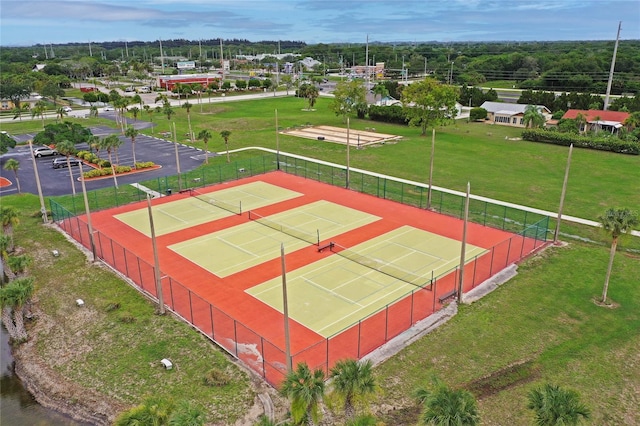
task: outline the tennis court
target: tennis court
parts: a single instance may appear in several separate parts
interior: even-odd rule
[[[225,277],[280,256],[281,243],[290,251],[295,251],[313,244],[318,244],[320,240],[333,237],[380,219],[379,217],[322,200],[295,209],[250,221],[239,225],[169,246],[170,249],[219,277]],[[258,215],[254,213],[254,218]]]
[[[301,196],[302,194],[263,182],[254,182],[242,186],[215,191],[215,194],[195,191],[189,192],[190,197],[158,205],[152,206],[155,234],[159,236],[241,213],[243,209],[254,209]],[[116,218],[147,236],[151,235],[147,207],[116,215]]]
[[[157,240],[158,263],[164,302],[173,311],[275,386],[287,374],[282,309],[282,266],[280,252],[284,244],[288,287],[291,355],[294,363],[305,361],[310,367],[328,370],[341,358],[360,358],[442,307],[458,287],[463,222],[459,219],[279,171],[274,171],[212,186],[192,196],[187,191],[151,201]],[[92,213],[96,256],[130,279],[143,292],[156,299],[158,295],[147,205],[145,201]],[[468,291],[546,242],[473,223],[468,223],[463,292]],[[89,233],[86,217],[79,215],[57,222],[67,232],[89,249]]]
[[[287,286],[290,318],[313,330],[324,337],[328,337],[346,328],[355,322],[370,315],[396,300],[405,296],[420,286],[430,285],[431,280],[443,273],[453,270],[459,262],[461,242],[408,226],[407,225],[346,250],[348,258],[340,256],[340,251],[336,254],[294,271],[287,275]],[[279,277],[247,290],[253,296],[281,312],[283,308],[282,282]],[[486,250],[475,246],[466,246],[466,259],[472,259]]]

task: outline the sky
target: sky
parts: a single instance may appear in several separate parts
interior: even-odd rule
[[[615,40],[618,24],[622,20],[621,39],[640,39],[640,0],[339,0],[45,0],[0,0],[0,46],[26,46],[52,43],[118,41],[152,41],[164,39],[206,40],[211,39],[284,40],[302,41],[309,44],[346,42],[353,43],[377,42],[425,42],[595,40]]]

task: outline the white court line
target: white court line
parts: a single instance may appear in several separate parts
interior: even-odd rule
[[[157,211],[173,219],[186,224],[190,222],[186,221],[185,221],[169,213],[162,209],[158,208]]]

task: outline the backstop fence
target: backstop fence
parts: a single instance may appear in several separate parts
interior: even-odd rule
[[[374,313],[327,338],[319,337],[316,343],[291,355],[293,365],[303,361],[311,368],[321,368],[328,374],[329,370],[337,361],[347,358],[361,358],[443,307],[449,298],[455,296],[460,277],[460,270],[458,266],[432,279],[429,285],[416,288]],[[169,193],[172,188],[184,189],[205,186],[277,170],[361,192],[422,208],[428,208],[428,186],[363,171],[349,171],[349,183],[345,167],[282,154],[273,154],[236,162],[180,175],[143,182],[144,186],[160,193]],[[274,386],[279,385],[286,375],[287,362],[284,348],[270,341],[202,297],[181,282],[160,272],[164,300],[167,307],[191,324]],[[473,222],[509,231],[515,235],[473,258],[464,267],[463,292],[468,292],[501,270],[546,244],[549,224],[548,217],[485,201],[471,200],[469,217]],[[98,230],[94,230],[94,249],[97,257],[130,279],[141,292],[157,300],[154,266]],[[82,201],[67,196],[61,202],[50,200],[52,219],[66,232],[88,249],[92,249]],[[430,210],[462,218],[465,197],[452,191],[438,191],[432,190]],[[102,194],[93,193],[89,195],[92,205],[91,209],[106,208],[146,199],[146,193],[124,196],[116,189],[112,198],[106,197]]]

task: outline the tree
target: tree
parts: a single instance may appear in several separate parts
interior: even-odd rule
[[[12,279],[16,277],[12,274],[12,270],[8,266],[8,261],[9,255],[8,250],[11,243],[11,237],[2,233],[0,236],[0,286],[6,281],[6,278]]]
[[[188,123],[190,140],[193,140],[194,138],[193,132],[191,126],[190,115],[190,111],[193,106],[192,104],[187,101],[185,101],[185,102],[182,106],[182,108],[186,109],[188,118]]]
[[[321,369],[317,369],[312,372],[306,363],[302,362],[297,365],[295,370],[288,372],[281,386],[281,394],[289,398],[291,402],[291,415],[295,424],[313,424],[318,421],[320,416],[319,409],[319,404],[324,394],[324,373]]]
[[[142,99],[138,93],[131,98],[132,103],[138,103],[140,106],[140,108],[143,108],[143,105],[144,103]]]
[[[76,195],[76,192],[73,175],[73,172],[70,165],[70,157],[76,153],[75,146],[73,142],[65,139],[61,141],[56,144],[56,149],[60,154],[65,155],[67,163],[67,167],[69,171],[73,195]]]
[[[41,100],[37,102],[31,110],[31,114],[32,118],[37,117],[35,116],[40,116],[42,121],[42,125],[43,129],[45,127],[44,122],[44,113],[46,112],[47,108],[46,104],[45,102]]]
[[[16,277],[21,277],[25,276],[28,267],[32,264],[33,260],[30,256],[26,255],[22,255],[18,256],[7,256],[7,264],[9,268]]]
[[[160,94],[155,98],[154,102],[156,103],[161,102],[163,105],[168,103],[168,99],[166,95],[164,94]]]
[[[363,82],[356,80],[349,82],[338,82],[334,91],[334,98],[329,108],[338,116],[342,116],[345,122],[346,118],[359,109],[361,105],[366,105],[366,89]]]
[[[129,113],[130,111],[134,119],[134,121],[137,121],[137,118],[140,112],[140,109],[137,107],[133,107],[129,109]]]
[[[229,151],[228,140],[231,134],[231,132],[227,130],[224,130],[220,132],[221,137],[224,139],[225,143],[227,158],[227,163],[230,163],[230,156]]]
[[[43,131],[40,132],[34,137],[33,142],[37,144],[46,145],[54,145],[63,140],[69,140],[75,144],[87,142],[92,135],[91,130],[79,124],[66,121],[62,123],[52,123],[45,126]]]
[[[15,177],[18,191],[18,194],[21,194],[21,190],[20,183],[18,176],[18,171],[20,167],[20,165],[19,161],[13,158],[9,158],[6,162],[3,167],[5,170],[13,172]]]
[[[52,80],[48,82],[41,88],[40,93],[43,96],[52,99],[55,105],[58,97],[64,96],[64,91],[57,82]]]
[[[292,78],[290,74],[286,74],[283,76],[282,77],[281,81],[284,85],[285,83],[286,90],[286,94],[289,95],[289,91],[291,88],[293,84]]]
[[[208,130],[204,129],[199,132],[197,137],[202,140],[204,141],[205,147],[205,164],[208,164],[208,142],[209,140],[212,136],[210,132]]]
[[[602,225],[602,228],[611,236],[612,241],[608,266],[603,290],[601,302],[606,303],[608,287],[614,259],[618,242],[620,237],[640,222],[637,213],[633,212],[628,209],[619,209],[609,208],[603,215],[598,218]]]
[[[470,112],[470,120],[474,121],[478,121],[485,120],[487,117],[488,113],[486,109],[479,107],[475,107],[477,108],[472,108]]]
[[[380,100],[385,97],[389,95],[389,91],[386,86],[382,83],[379,83],[375,85],[373,89],[373,93],[380,96]]]
[[[116,175],[116,168],[117,166],[113,163],[112,158],[112,152],[118,148],[122,143],[122,142],[115,133],[104,138],[100,142],[100,147],[108,152],[109,161],[111,165],[115,188],[118,189],[118,185]]]
[[[125,132],[125,136],[129,137],[131,139],[132,145],[133,158],[134,168],[137,168],[137,166],[135,144],[136,137],[140,134],[140,132],[132,126],[128,126]]]
[[[548,426],[563,425],[567,426],[578,425],[583,418],[587,420],[590,416],[590,412],[588,408],[580,402],[579,394],[575,391],[563,389],[558,386],[550,384],[545,385],[530,392],[528,396],[528,408],[534,411],[535,420],[535,424],[539,426]]]
[[[435,389],[431,391],[421,388],[416,391],[415,395],[419,401],[423,404],[424,408],[422,415],[424,425],[443,426],[455,425],[464,426],[474,426],[479,424],[479,415],[476,401],[471,393],[462,389],[451,389],[445,384],[437,380],[435,382]]]
[[[16,145],[16,141],[10,136],[5,132],[1,132],[0,135],[0,155],[4,154],[8,152],[9,148],[14,148]]]
[[[19,118],[20,121],[22,121],[22,114],[30,109],[30,108],[29,104],[24,104],[19,107],[14,107],[11,111],[14,115],[13,119]]]
[[[353,419],[355,415],[355,405],[356,400],[363,398],[370,394],[373,394],[377,388],[375,378],[373,374],[371,361],[359,362],[352,359],[348,359],[337,362],[330,372],[330,377],[332,380],[333,391],[344,401],[344,407],[345,415],[348,420]]]
[[[20,342],[26,341],[28,336],[24,324],[24,316],[25,306],[30,300],[34,290],[33,281],[35,280],[31,277],[21,277],[13,280],[4,286],[0,288],[0,303],[2,306],[2,318],[6,328],[10,335],[15,341]]]
[[[157,396],[153,396],[144,400],[141,404],[130,409],[120,414],[114,421],[114,426],[158,426],[167,424],[174,409],[174,405],[171,401],[165,400]]]
[[[6,203],[0,206],[0,222],[2,226],[3,233],[8,236],[9,236],[10,240],[7,250],[9,252],[13,252],[14,249],[13,234],[14,227],[18,225],[20,222],[18,211],[12,206],[6,205]]]
[[[441,84],[436,80],[432,78],[426,78],[419,82],[412,83],[403,90],[402,95],[403,110],[408,119],[411,126],[421,126],[421,135],[425,137],[427,127],[442,124],[447,120],[455,118],[456,111],[455,106],[458,95],[456,87]]]
[[[527,105],[524,112],[523,117],[523,122],[526,128],[540,128],[544,126],[545,121],[545,117],[540,111],[538,107],[534,105]]]
[[[90,109],[90,117],[97,118],[98,116],[98,108],[95,106],[91,106]]]
[[[176,113],[175,112],[171,107],[169,103],[165,103],[162,110],[163,114],[165,114],[166,115],[168,120],[170,121],[171,120],[171,116]]]
[[[305,98],[308,102],[308,109],[311,110],[315,104],[316,100],[319,95],[319,90],[315,85],[306,83],[302,84],[298,90],[298,96]]]

